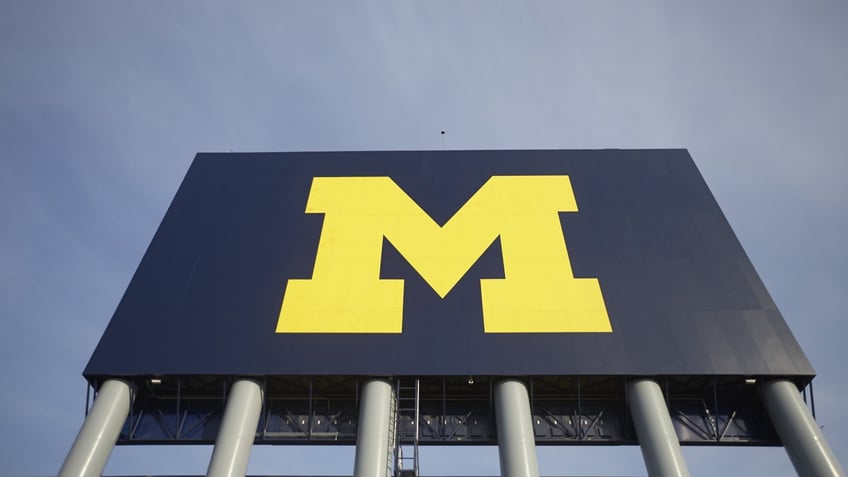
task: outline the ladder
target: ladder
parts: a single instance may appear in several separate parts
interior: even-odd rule
[[[419,444],[420,392],[420,382],[418,378],[404,378],[398,377],[396,384],[396,416],[395,461],[394,477],[419,477]],[[408,450],[411,446],[412,456],[404,456],[404,447]]]

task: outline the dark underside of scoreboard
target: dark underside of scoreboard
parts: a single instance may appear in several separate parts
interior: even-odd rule
[[[638,445],[628,412],[626,382],[634,377],[616,376],[539,376],[524,379],[529,390],[536,443],[540,445]],[[656,378],[664,391],[672,421],[681,443],[691,445],[780,445],[761,400],[761,379],[742,376],[661,376]],[[279,445],[306,444],[355,445],[359,391],[365,377],[257,377],[264,390],[264,403],[256,434],[256,444]],[[133,383],[134,403],[117,444],[213,444],[217,435],[232,377],[165,376],[127,378]],[[413,438],[415,431],[415,384],[418,380],[419,443],[423,445],[492,445],[497,443],[493,385],[499,377],[464,376],[460,377],[400,377],[395,379],[395,401],[398,411],[398,435],[400,439]],[[806,397],[809,380],[797,383]]]

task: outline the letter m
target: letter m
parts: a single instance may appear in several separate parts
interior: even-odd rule
[[[496,333],[611,332],[611,327],[598,281],[594,278],[577,278],[573,275],[558,212],[577,212],[577,206],[568,176],[493,176],[467,201],[445,225],[440,226],[389,177],[314,177],[305,213],[324,213],[325,217],[311,279],[289,279],[286,287],[276,332],[281,333],[402,333],[404,279],[379,279],[383,237],[388,240],[440,297],[444,298],[491,244],[500,236],[505,279],[480,279],[484,332]]]

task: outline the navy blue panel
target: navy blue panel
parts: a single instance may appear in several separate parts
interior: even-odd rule
[[[87,367],[85,376],[170,374],[325,375],[569,375],[720,374],[812,376],[813,371],[752,266],[686,150],[536,151],[459,151],[199,154],[191,167]],[[492,175],[535,175],[569,174],[580,212],[560,214],[575,277],[598,277],[613,328],[613,333],[483,334],[479,279],[503,277],[500,241],[496,240],[446,298],[441,300],[388,242],[383,243],[382,278],[405,278],[403,334],[276,334],[275,329],[287,279],[311,277],[323,216],[304,212],[313,176],[390,176],[436,221],[443,224]]]

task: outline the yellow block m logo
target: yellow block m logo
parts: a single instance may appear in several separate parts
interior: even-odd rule
[[[312,278],[288,280],[276,331],[280,333],[402,333],[404,279],[379,279],[383,236],[389,241],[440,297],[444,298],[495,239],[500,236],[505,279],[480,279],[484,332],[490,333],[610,332],[611,328],[598,281],[594,278],[575,278],[572,272],[558,212],[577,212],[577,206],[568,176],[493,176],[474,194],[444,226],[440,226],[389,177],[314,177],[305,213],[321,213],[325,216]]]

